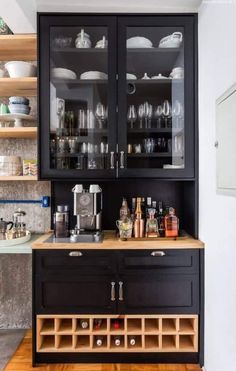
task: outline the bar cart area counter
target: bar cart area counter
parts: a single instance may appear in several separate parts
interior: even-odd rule
[[[195,143],[196,135],[196,73],[195,66],[197,58],[196,49],[196,15],[156,15],[152,16],[106,15],[44,15],[43,13],[38,15],[39,35],[39,63],[40,81],[39,88],[40,110],[40,156],[41,160],[40,177],[44,179],[80,179],[131,178],[181,178],[194,179],[195,173],[196,149]]]

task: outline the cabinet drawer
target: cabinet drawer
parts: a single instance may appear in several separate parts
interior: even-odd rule
[[[101,273],[105,274],[114,272],[114,262],[112,258],[112,255],[106,252],[95,250],[55,250],[51,251],[48,250],[44,251],[34,251],[35,257],[34,263],[35,265],[35,274],[42,274],[50,272],[61,272],[62,277],[64,271],[66,275],[67,274],[73,272],[79,272],[79,274],[87,275],[88,274]]]
[[[169,271],[175,273],[197,273],[199,270],[199,250],[183,250],[169,249],[167,250],[154,250],[134,251],[128,250],[120,255],[119,264],[119,270],[122,272],[131,272],[137,270],[143,270],[151,272],[154,271]]]

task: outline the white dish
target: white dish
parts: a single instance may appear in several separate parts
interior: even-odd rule
[[[77,78],[76,73],[71,70],[63,68],[52,68],[51,74],[52,72],[52,77],[56,79],[75,79]]]
[[[163,74],[159,74],[155,76],[150,77],[152,78],[150,79],[168,79],[170,78],[162,75]]]
[[[80,79],[92,79],[90,80],[97,79],[107,79],[108,77],[109,76],[105,73],[98,71],[89,71],[85,72],[80,75]]]
[[[11,78],[31,77],[37,76],[36,75],[37,67],[32,64],[27,62],[21,61],[12,61],[7,63],[6,62],[5,66]]]
[[[160,40],[159,45],[160,48],[176,48],[180,47],[181,44],[183,39],[183,36],[181,32],[174,32],[174,33],[165,37]]]
[[[4,70],[2,69],[0,69],[0,77],[1,79],[4,75]]]
[[[31,238],[31,233],[30,231],[26,231],[26,236],[18,238],[12,239],[10,239],[0,240],[0,247],[14,246],[15,245],[22,244],[30,240]]]
[[[137,76],[133,74],[127,73],[126,75],[126,79],[129,80],[136,80],[137,78]]]
[[[153,46],[152,42],[148,39],[144,37],[136,36],[137,37],[132,37],[128,39],[127,38],[126,44],[127,48],[152,48]]]

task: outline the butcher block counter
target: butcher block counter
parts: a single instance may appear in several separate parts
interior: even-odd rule
[[[127,249],[181,249],[185,248],[192,249],[200,249],[204,248],[204,244],[202,241],[195,239],[190,236],[186,234],[180,237],[174,238],[153,238],[135,239],[133,238],[126,241],[121,241],[117,236],[115,231],[104,231],[104,238],[102,243],[87,243],[53,242],[47,240],[53,235],[53,232],[50,232],[43,235],[35,241],[34,241],[32,245],[32,249],[81,249],[120,249],[118,250]]]

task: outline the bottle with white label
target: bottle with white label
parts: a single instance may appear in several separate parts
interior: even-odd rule
[[[114,339],[114,342],[116,346],[120,346],[121,344],[121,337],[120,336],[116,336]]]
[[[129,336],[129,340],[128,338],[129,344],[131,346],[135,346],[136,342],[135,336]]]
[[[100,347],[103,345],[103,337],[99,336],[97,336],[95,341],[97,346]]]
[[[89,322],[87,320],[83,319],[81,319],[80,322],[80,327],[83,329],[87,329],[89,326]]]

